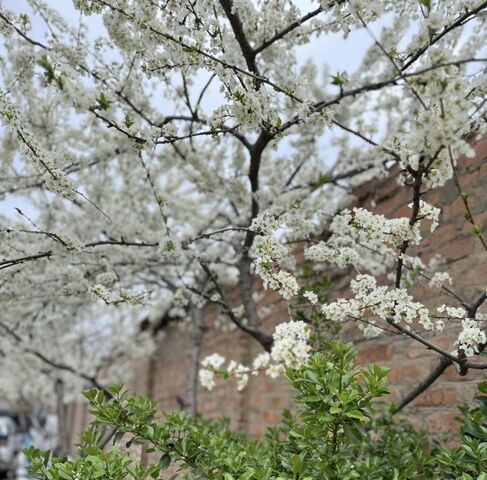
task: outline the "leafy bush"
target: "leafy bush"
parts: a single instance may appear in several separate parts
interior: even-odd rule
[[[281,426],[270,429],[264,439],[253,439],[230,429],[227,420],[213,421],[189,417],[183,413],[167,413],[161,422],[157,417],[156,404],[146,398],[125,392],[122,385],[111,387],[108,392],[92,390],[85,393],[96,419],[81,436],[80,457],[72,460],[53,458],[46,452],[30,448],[31,474],[38,479],[58,480],[91,479],[137,479],[158,478],[170,464],[174,464],[179,472],[170,478],[225,480],[305,480],[318,479],[323,480],[436,479],[487,480],[487,396],[478,397],[480,408],[463,407],[462,442],[458,447],[430,450],[424,433],[415,431],[405,423],[392,423],[387,407],[376,400],[388,392],[385,386],[386,370],[376,366],[356,368],[352,345],[331,341],[323,353],[315,353],[307,363],[297,371],[288,371],[287,375],[296,391],[296,413],[284,412]],[[126,447],[143,444],[147,451],[157,454],[157,460],[147,466],[131,459]],[[110,430],[113,434],[113,446],[106,452],[101,447]],[[487,387],[484,383],[480,389],[486,394]]]

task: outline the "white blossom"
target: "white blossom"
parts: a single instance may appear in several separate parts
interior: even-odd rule
[[[208,390],[211,391],[215,385],[215,374],[213,371],[206,369],[200,369],[199,373],[199,377],[201,385]]]
[[[440,289],[446,284],[452,285],[452,280],[448,272],[436,272],[432,277],[429,282],[428,284],[431,288]]]
[[[467,318],[462,319],[462,330],[458,336],[457,342],[458,350],[462,350],[467,357],[470,357],[479,352],[479,346],[485,344],[487,341],[486,333],[480,328],[477,320]]]
[[[436,308],[439,313],[445,313],[448,317],[460,319],[465,317],[467,313],[465,309],[461,307],[451,307],[444,304]]]
[[[254,371],[254,374],[257,374],[260,369],[266,368],[270,361],[270,357],[269,353],[265,352],[264,352],[260,354],[253,360],[252,366]]]
[[[307,299],[308,299],[311,304],[316,304],[318,301],[318,297],[315,292],[311,291],[308,290],[303,293],[303,297]]]
[[[225,362],[225,358],[217,353],[214,353],[206,357],[201,361],[201,365],[204,367],[210,367],[216,370],[220,369]]]
[[[274,343],[270,355],[273,361],[286,367],[297,369],[309,358],[311,347],[309,343],[309,327],[302,321],[289,321],[291,322],[282,323],[277,326],[273,335]]]

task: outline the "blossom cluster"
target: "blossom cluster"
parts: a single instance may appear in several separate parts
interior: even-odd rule
[[[289,251],[279,240],[269,236],[261,237],[255,247],[257,255],[255,262],[255,266],[256,274],[260,276],[263,280],[264,288],[270,288],[278,291],[284,299],[289,299],[297,295],[299,289],[299,285],[295,277],[289,272],[282,269],[281,266],[287,258]]]
[[[487,344],[487,337],[485,331],[480,328],[478,320],[468,318],[464,318],[462,321],[462,329],[459,334],[456,342],[458,346],[457,350],[458,354],[461,350],[468,358],[479,352],[479,346]]]
[[[407,290],[377,285],[376,279],[372,276],[363,274],[356,277],[351,281],[351,289],[355,296],[349,299],[339,299],[335,302],[322,305],[321,312],[332,321],[341,322],[349,318],[365,322],[369,328],[363,327],[363,333],[368,336],[377,336],[380,332],[380,328],[375,325],[376,318],[393,323],[402,323],[411,324],[416,319],[425,330],[442,330],[444,326],[442,320],[433,320],[428,309],[421,303],[414,300]]]
[[[62,154],[66,155],[66,152],[49,152],[47,146],[42,143],[38,136],[29,128],[28,123],[14,105],[6,98],[5,94],[0,93],[0,119],[5,126],[15,134],[19,142],[19,148],[26,159],[44,176],[46,186],[54,193],[64,198],[72,200],[75,196],[75,190],[69,178],[63,170],[57,166],[54,160],[55,156]]]
[[[425,218],[431,220],[430,232],[432,232],[436,229],[439,224],[438,220],[440,215],[441,211],[440,209],[429,204],[423,200],[420,200],[419,207],[418,218],[421,219]],[[412,203],[408,205],[410,208],[414,207]]]
[[[429,281],[428,285],[432,288],[439,289],[448,284],[451,285],[452,283],[452,279],[448,272],[435,272],[434,274]]]
[[[351,210],[345,209],[333,218],[329,228],[332,234],[328,240],[306,247],[304,256],[310,261],[331,263],[343,268],[349,265],[365,268],[370,271],[381,273],[388,262],[396,261],[395,249],[407,241],[413,244],[418,244],[421,239],[419,223],[410,224],[410,219],[406,217],[389,219],[382,215],[373,213],[363,208],[354,208]],[[433,214],[431,209],[427,209],[424,203],[424,216]],[[374,258],[378,254],[380,258],[379,264]]]
[[[132,305],[144,305],[148,303],[150,295],[150,292],[142,291],[144,292],[134,292],[121,289],[118,291],[113,291],[101,284],[95,284],[90,291],[91,294],[94,299],[101,299],[107,304],[119,305],[125,303]]]
[[[485,319],[483,314],[479,313],[476,314],[476,318],[468,318],[466,309],[459,307],[452,307],[444,304],[437,307],[437,311],[441,316],[450,320],[461,320],[461,329],[455,343],[457,346],[456,354],[460,354],[461,351],[466,357],[470,357],[478,353],[479,353],[479,347],[487,343],[487,338],[485,330],[482,327],[482,323]]]
[[[209,355],[202,361],[199,376],[201,385],[211,391],[215,385],[215,378],[219,376],[226,378],[233,376],[237,379],[238,391],[242,390],[247,385],[250,375],[256,375],[263,370],[270,378],[275,378],[284,373],[286,368],[298,369],[308,360],[311,351],[309,327],[302,321],[290,321],[278,325],[273,335],[274,342],[270,353],[264,352],[258,355],[253,361],[252,366],[245,366],[231,360],[225,368],[223,366],[226,361],[224,357],[216,353]]]
[[[421,238],[418,225],[411,225],[409,218],[405,217],[389,219],[379,214],[374,214],[366,209],[362,208],[354,208],[351,212],[346,210],[341,215],[344,221],[347,221],[352,227],[365,235],[369,239],[382,241],[397,247],[405,241],[417,244],[420,242]]]

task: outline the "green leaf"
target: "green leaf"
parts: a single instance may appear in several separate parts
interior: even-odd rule
[[[478,225],[472,225],[471,230],[472,234],[477,236],[481,234],[481,230]]]
[[[99,109],[102,110],[107,110],[110,106],[112,102],[109,99],[105,94],[104,92],[101,92],[99,96],[96,99],[98,106]]]
[[[487,381],[482,381],[484,382],[480,382],[477,386],[478,390],[482,393],[483,393],[487,394]]]
[[[46,55],[43,55],[37,62],[37,64],[43,68],[45,72],[45,76],[46,82],[50,84],[56,78],[54,68]]]
[[[348,76],[347,72],[343,71],[331,76],[333,77],[331,82],[333,85],[342,86],[348,82]]]
[[[158,464],[160,469],[163,470],[167,468],[170,465],[171,461],[171,457],[169,454],[165,453],[160,458]]]
[[[364,414],[361,412],[357,410],[353,410],[351,411],[347,411],[345,414],[346,417],[358,419],[360,420],[364,418]]]
[[[128,129],[129,129],[133,126],[135,122],[133,121],[129,115],[125,115],[125,117],[123,123],[126,127]]]
[[[252,469],[246,472],[240,476],[240,480],[251,480],[254,475],[255,471],[252,467]]]

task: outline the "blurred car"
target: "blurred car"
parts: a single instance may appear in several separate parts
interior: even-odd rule
[[[18,454],[22,449],[22,433],[20,432],[18,423],[15,418],[15,416],[3,411],[0,411],[0,475],[13,475],[17,467],[17,458]]]

